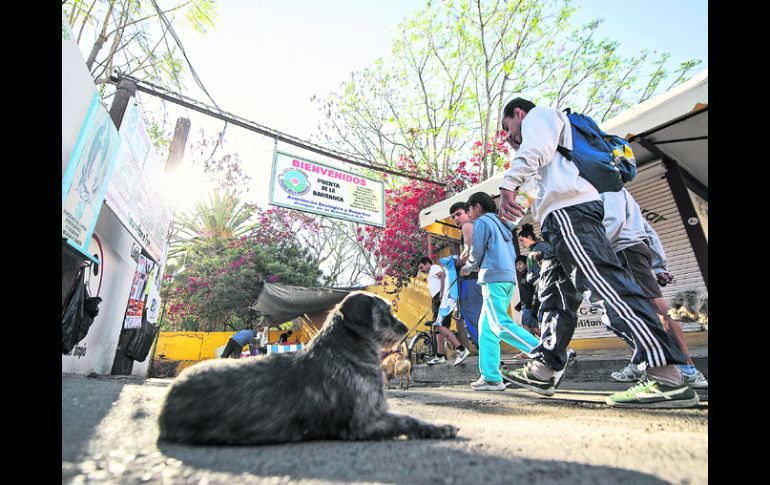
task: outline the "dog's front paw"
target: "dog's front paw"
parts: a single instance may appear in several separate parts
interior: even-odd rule
[[[458,428],[454,426],[450,425],[437,426],[431,425],[429,427],[425,427],[420,430],[419,437],[425,439],[448,439],[457,437]]]
[[[440,435],[439,438],[444,439],[454,438],[458,435],[459,428],[452,425],[445,425],[443,426],[439,426]]]

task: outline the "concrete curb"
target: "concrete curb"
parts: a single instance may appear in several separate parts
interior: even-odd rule
[[[411,384],[417,387],[426,387],[446,385],[463,385],[474,381],[479,378],[478,361],[478,356],[468,357],[461,365],[454,367],[451,363],[429,366],[424,364],[413,366],[411,376]],[[617,371],[628,365],[628,358],[612,358],[600,359],[594,358],[582,360],[579,358],[566,370],[564,380],[603,380],[610,379],[611,372]],[[707,378],[708,374],[708,357],[693,357],[693,363]],[[502,356],[503,363],[510,366],[523,365],[527,362],[522,360],[516,361],[511,360],[509,356]]]

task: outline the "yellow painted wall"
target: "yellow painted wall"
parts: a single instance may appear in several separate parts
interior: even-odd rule
[[[167,360],[198,361],[215,358],[215,352],[218,347],[226,345],[233,332],[161,332],[158,341],[155,355],[159,358],[162,354]],[[293,343],[299,335],[299,341],[305,343],[309,340],[304,329],[293,331],[288,342]],[[269,330],[268,343],[276,343],[283,330]]]
[[[233,332],[161,332],[158,339],[157,348],[155,354],[158,357],[163,356],[168,359],[173,360],[198,361],[215,357],[215,349],[223,345],[226,345]]]

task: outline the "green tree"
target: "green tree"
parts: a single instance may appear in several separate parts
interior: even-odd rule
[[[481,155],[481,180],[493,175],[496,162],[486,149],[486,141],[493,139],[499,129],[504,103],[515,94],[529,97],[538,104],[560,108],[569,107],[603,121],[631,105],[652,96],[669,73],[665,68],[671,55],[664,53],[654,62],[646,51],[627,59],[620,57],[618,41],[596,38],[601,18],[577,27],[570,23],[573,8],[567,0],[523,0],[508,2],[498,0],[448,1],[428,2],[426,8],[405,20],[398,28],[389,59],[377,59],[372,66],[356,73],[336,91],[323,98],[315,98],[326,118],[319,131],[326,142],[365,159],[392,167],[403,157],[415,161],[418,171],[440,180],[453,171],[459,154],[468,149],[471,141],[480,139],[485,141]],[[674,84],[684,81],[699,61],[690,59],[680,64]]]
[[[311,287],[318,286],[319,270],[312,264],[309,252],[290,240],[268,243],[254,237],[231,239],[213,237],[188,250],[186,266],[182,272],[166,280],[164,294],[168,295],[168,313],[164,317],[164,329],[178,329],[185,322],[196,324],[199,331],[226,331],[245,326],[251,327],[259,320],[259,314],[250,308],[257,298],[265,282]]]
[[[200,34],[213,27],[216,14],[216,2],[212,0],[188,0],[172,2],[162,2],[154,0],[74,0],[63,2],[62,7],[73,33],[77,32],[76,40],[87,55],[86,64],[97,84],[114,84],[110,77],[118,70],[125,74],[168,87],[180,87],[180,75],[184,70],[183,53],[175,38],[174,26],[187,25]]]
[[[225,240],[235,239],[242,236],[255,227],[250,220],[256,209],[254,205],[244,203],[233,190],[216,189],[205,198],[195,202],[194,208],[187,212],[175,214],[174,226],[170,243],[169,257],[173,258],[188,253],[197,246],[203,244],[212,239]]]

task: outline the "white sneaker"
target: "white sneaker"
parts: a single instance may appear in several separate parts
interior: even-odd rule
[[[470,384],[471,388],[476,391],[502,391],[506,390],[506,385],[502,381],[494,383],[486,381],[482,376],[477,380]]]
[[[704,375],[703,375],[701,371],[696,371],[695,373],[690,375],[682,373],[686,381],[692,388],[697,389],[708,389],[708,382]]]
[[[621,382],[635,382],[640,380],[643,375],[632,362],[620,371],[614,372],[611,373],[611,379]]]
[[[462,352],[458,353],[458,354],[455,361],[454,360],[453,366],[456,366],[463,362],[470,354],[470,350],[466,348]]]
[[[435,356],[434,357],[426,362],[427,365],[429,365],[446,364],[446,358],[442,356],[443,357],[439,357]]]

